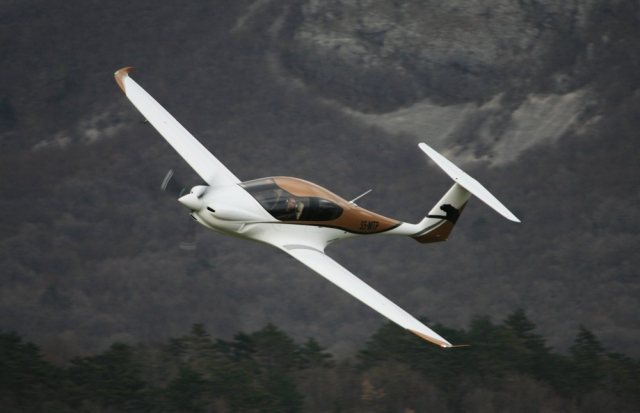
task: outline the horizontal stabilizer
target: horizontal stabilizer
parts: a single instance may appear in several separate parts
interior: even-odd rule
[[[424,143],[420,143],[419,147],[439,166],[458,184],[470,192],[506,218],[512,221],[519,222],[521,221],[512,213],[498,200],[481,184],[476,180],[470,176],[430,147]]]

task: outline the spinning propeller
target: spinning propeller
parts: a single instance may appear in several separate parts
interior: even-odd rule
[[[180,200],[184,198],[184,194],[188,192],[186,188],[178,179],[174,177],[175,174],[172,168],[167,173],[161,185],[161,190],[169,195],[177,197]],[[196,234],[198,225],[191,215],[187,223],[185,231],[180,244],[180,249],[185,250],[195,250],[197,243],[197,238]]]

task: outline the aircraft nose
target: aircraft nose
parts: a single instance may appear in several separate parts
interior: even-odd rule
[[[186,208],[192,211],[199,211],[202,207],[203,204],[201,199],[198,198],[195,194],[191,193],[190,193],[186,195],[185,195],[178,199],[179,202]]]

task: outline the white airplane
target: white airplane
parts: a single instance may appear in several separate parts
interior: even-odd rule
[[[424,143],[419,144],[420,148],[456,182],[423,220],[416,224],[405,223],[382,216],[359,207],[353,202],[361,197],[348,201],[313,183],[292,177],[270,177],[242,182],[216,158],[171,115],[127,74],[134,68],[126,67],[114,73],[117,83],[132,103],[208,185],[194,186],[189,193],[179,198],[179,202],[190,211],[191,218],[203,226],[217,232],[271,245],[282,250],[392,321],[422,338],[445,348],[456,347],[379,293],[325,254],[325,247],[340,240],[367,235],[406,235],[423,244],[446,240],[472,193],[509,220],[521,222],[478,182]]]

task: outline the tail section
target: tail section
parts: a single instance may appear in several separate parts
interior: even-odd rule
[[[446,241],[472,194],[460,185],[456,183],[450,189],[422,221],[417,225],[423,229],[412,236],[417,241],[423,244],[437,242]]]
[[[451,188],[422,221],[417,225],[421,230],[411,235],[415,239],[421,243],[428,243],[446,241],[464,208],[473,194],[506,218],[516,222],[520,222],[518,218],[514,215],[485,188],[481,184],[427,145],[422,143],[418,146],[439,166],[456,182]]]
[[[477,197],[506,218],[512,221],[519,222],[521,221],[514,215],[484,187],[477,181],[427,145],[420,142],[419,147],[455,181],[460,185]]]

